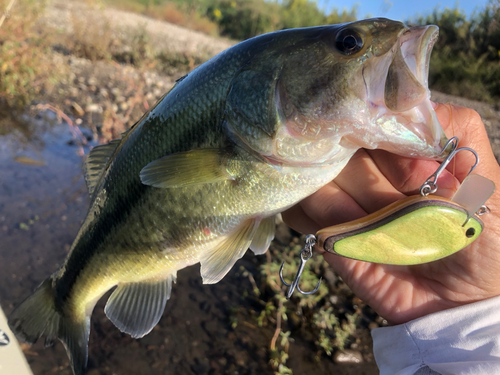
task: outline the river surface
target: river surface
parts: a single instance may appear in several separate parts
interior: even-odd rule
[[[269,343],[274,333],[274,327],[260,327],[251,319],[234,326],[236,309],[245,311],[252,308],[242,296],[253,287],[248,280],[237,273],[240,264],[251,272],[257,272],[259,261],[252,255],[246,255],[218,285],[202,286],[197,265],[181,271],[162,319],[152,332],[138,341],[118,331],[103,314],[104,298],[96,305],[92,319],[89,347],[88,374],[273,374],[269,363]],[[67,125],[50,126],[46,121],[34,120],[28,135],[16,132],[0,137],[0,303],[7,316],[40,283],[61,265],[84,218],[88,204],[88,196],[82,172],[83,153],[88,153],[89,147],[81,147]],[[288,364],[296,373],[377,374],[375,363],[337,365],[329,357],[319,362],[314,359],[317,354],[313,336],[304,340],[299,334],[290,348]],[[49,348],[43,348],[43,340],[39,340],[34,346],[23,344],[22,348],[35,375],[44,374],[72,375],[64,348],[60,342]]]

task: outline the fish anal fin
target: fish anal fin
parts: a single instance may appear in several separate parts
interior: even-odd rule
[[[110,320],[119,330],[128,334],[135,338],[139,338],[144,336],[150,332],[156,325],[162,316],[167,300],[170,298],[172,285],[176,278],[176,274],[173,274],[162,280],[150,280],[133,283],[119,284],[117,288],[109,298],[105,307],[105,313]]]
[[[201,274],[204,284],[213,284],[219,282],[229,271],[233,267],[237,260],[241,258],[249,248],[258,226],[256,219],[249,219],[242,224],[238,229],[226,238],[217,246],[204,254],[200,261],[201,265]]]
[[[268,249],[272,240],[274,239],[276,226],[276,216],[272,216],[262,220],[259,225],[256,232],[250,245],[250,249],[254,252],[255,255],[261,255],[265,253]]]
[[[122,139],[114,140],[107,144],[94,147],[91,151],[87,157],[84,165],[84,169],[85,179],[90,196],[92,196],[103,172],[108,162],[120,143]]]
[[[213,183],[214,182],[227,180],[233,178],[227,170],[227,166],[228,156],[218,149],[198,149],[169,155],[151,162],[142,169],[140,173],[140,177],[143,184],[163,188],[174,188],[197,184]]]

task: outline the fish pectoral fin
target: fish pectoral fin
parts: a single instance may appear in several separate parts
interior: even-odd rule
[[[255,255],[261,255],[265,253],[268,249],[272,240],[274,239],[275,234],[276,220],[276,216],[273,216],[266,218],[261,221],[257,230],[250,245],[250,249],[254,252]]]
[[[134,283],[119,284],[117,288],[109,298],[105,307],[105,313],[112,323],[121,331],[130,335],[134,338],[139,338],[145,336],[156,326],[162,315],[167,301],[170,297],[171,293],[172,284],[176,279],[176,274],[173,274],[162,280],[150,280]]]
[[[121,138],[116,140],[114,140],[107,144],[94,147],[87,157],[84,166],[84,171],[85,179],[90,196],[92,196],[94,192],[109,160],[116,150],[118,146],[121,142]]]
[[[210,250],[204,254],[200,261],[201,265],[201,274],[204,284],[214,284],[220,281],[229,271],[234,265],[236,261],[242,257],[249,247],[256,232],[258,226],[256,220],[250,219],[245,222],[241,227],[225,239],[216,247]]]
[[[143,184],[163,188],[176,188],[190,185],[211,183],[235,178],[227,171],[228,155],[217,149],[200,149],[190,151],[177,153],[152,161],[141,170],[140,177]]]

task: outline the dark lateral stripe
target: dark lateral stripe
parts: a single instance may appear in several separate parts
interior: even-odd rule
[[[57,281],[56,288],[56,307],[61,311],[65,302],[69,297],[80,275],[85,268],[91,266],[92,258],[101,251],[107,249],[103,245],[109,237],[113,230],[123,225],[130,213],[138,207],[140,201],[145,199],[147,195],[154,188],[141,184],[139,177],[139,171],[137,171],[137,179],[129,183],[127,188],[128,196],[124,197],[115,195],[112,202],[107,202],[107,208],[111,204],[116,208],[110,212],[102,212],[95,225],[83,234],[76,245],[66,263],[66,268],[62,277]],[[186,127],[180,136],[178,143],[188,149],[204,142],[208,137],[209,133],[214,131],[214,125],[205,123],[193,129],[193,127]],[[210,113],[208,118],[217,119],[217,114],[218,108],[214,108],[215,110]],[[160,117],[155,117],[144,120],[147,121],[160,121]],[[164,126],[177,126],[173,123],[161,125]],[[155,128],[159,129],[161,127],[156,124]],[[202,118],[199,123],[203,123]]]

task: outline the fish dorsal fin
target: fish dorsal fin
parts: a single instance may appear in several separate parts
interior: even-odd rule
[[[273,216],[266,218],[261,221],[257,230],[250,245],[250,249],[254,252],[255,255],[261,255],[265,253],[268,249],[272,240],[274,239],[275,234],[276,220],[276,216]]]
[[[163,188],[168,188],[181,187],[190,185],[210,183],[227,180],[233,178],[226,169],[228,159],[227,155],[217,149],[199,149],[190,151],[177,153],[166,156],[151,162],[142,169],[140,173],[140,177],[143,184]]]
[[[88,189],[89,195],[92,196],[103,172],[108,162],[120,143],[122,139],[114,140],[107,144],[94,147],[88,155],[84,165],[85,179]]]
[[[220,281],[229,271],[234,265],[236,261],[244,255],[253,239],[258,226],[256,220],[250,219],[245,222],[233,233],[227,237],[217,246],[204,254],[200,261],[201,265],[201,274],[204,284],[214,284]]]
[[[110,320],[119,330],[128,334],[135,338],[140,338],[147,334],[156,326],[162,315],[167,301],[170,297],[171,293],[172,284],[176,279],[176,275],[174,274],[162,280],[151,280],[135,283],[119,284],[117,288],[109,298],[105,307],[105,313]]]

